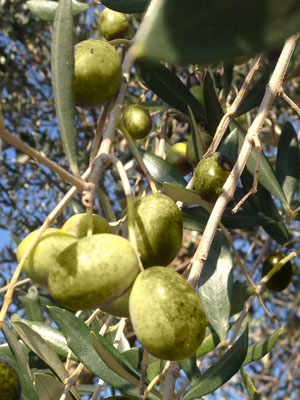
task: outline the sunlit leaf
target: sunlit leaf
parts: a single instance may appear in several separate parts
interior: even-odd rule
[[[74,116],[74,107],[72,93],[72,79],[74,58],[73,55],[73,28],[72,5],[71,0],[62,0],[58,2],[54,23],[54,28],[51,49],[51,62],[52,84],[54,96],[56,112],[60,129],[60,134],[64,150],[72,171],[74,174],[79,175],[79,171],[77,163],[76,148],[76,128]]]
[[[296,192],[298,188],[299,183],[298,183],[300,175],[300,155],[299,144],[296,133],[291,123],[286,123],[283,127],[280,137],[276,162],[276,175],[289,204],[291,203]]]
[[[201,299],[209,322],[218,335],[221,341],[225,341],[227,332],[229,327],[229,320],[231,305],[230,301],[233,282],[233,262],[228,242],[225,237],[221,232],[217,232],[209,252],[208,257],[200,277],[199,284],[199,294]]]
[[[248,343],[248,326],[241,336],[227,352],[214,364],[206,371],[192,384],[190,389],[183,398],[183,400],[192,400],[213,392],[225,383],[238,371],[242,364],[247,353]]]
[[[42,20],[49,21],[53,21],[55,17],[55,13],[58,5],[58,2],[47,0],[28,0],[25,4],[32,13],[38,18]],[[83,3],[75,0],[72,0],[72,15],[74,16],[88,9],[89,5]]]
[[[186,182],[184,178],[178,172],[175,167],[174,167],[166,161],[150,152],[145,152],[143,155],[143,161],[148,171],[155,182],[162,185],[164,182],[168,182],[183,186],[185,186]]]
[[[243,382],[248,394],[250,399],[253,400],[262,400],[262,396],[258,393],[251,378],[250,377],[242,367],[240,370]]]

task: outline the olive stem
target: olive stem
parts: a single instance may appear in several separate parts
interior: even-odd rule
[[[170,366],[166,372],[164,381],[163,390],[163,400],[168,400],[173,398],[174,396],[175,388],[175,384],[178,376],[179,368],[179,364],[176,362],[172,362],[171,361]]]
[[[171,361],[167,361],[162,371],[159,375],[155,376],[149,384],[145,391],[144,395],[144,399],[146,399],[149,394],[154,388],[161,380],[163,378],[170,367],[171,365]]]
[[[219,145],[225,132],[229,125],[231,117],[233,117],[242,101],[247,93],[253,80],[255,75],[258,71],[261,65],[262,55],[258,55],[255,59],[244,81],[242,86],[237,95],[234,101],[231,105],[227,110],[227,111],[220,121],[215,134],[212,142],[206,152],[205,156],[214,152],[215,152]]]
[[[251,153],[253,145],[253,138],[257,136],[261,130],[270,108],[278,93],[281,89],[283,80],[291,57],[297,43],[298,35],[294,35],[286,41],[273,73],[268,84],[257,114],[248,130],[237,160],[223,187],[222,193],[217,200],[211,213],[200,241],[197,249],[191,262],[192,266],[188,281],[194,287],[196,287],[204,265],[217,228],[227,205],[233,197],[236,188],[240,177],[245,167],[247,161]]]
[[[147,180],[148,180],[151,190],[153,193],[157,192],[157,188],[155,183],[151,177],[148,171],[140,154],[131,136],[124,130],[123,135],[125,136],[130,149],[141,168],[145,175]]]

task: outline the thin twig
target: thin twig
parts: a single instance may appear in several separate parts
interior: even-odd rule
[[[230,121],[230,117],[234,116],[240,104],[244,98],[247,93],[255,75],[258,70],[259,70],[262,57],[263,56],[259,55],[255,59],[244,81],[242,86],[237,95],[234,101],[220,121],[215,134],[214,138],[207,151],[204,157],[209,154],[215,152],[218,146],[221,141],[224,134],[229,125]]]
[[[35,160],[49,168],[53,172],[57,174],[61,179],[70,183],[75,186],[80,190],[91,190],[91,185],[80,178],[70,173],[63,168],[23,142],[23,141],[18,138],[14,136],[5,128],[1,114],[0,115],[0,137],[7,142],[16,148],[28,155]]]
[[[32,281],[31,280],[30,278],[25,278],[25,279],[18,281],[15,286],[16,287],[22,286]],[[8,284],[4,286],[0,289],[0,294],[5,293],[9,286],[9,284]]]
[[[283,88],[279,94],[291,107],[298,115],[300,118],[300,109],[298,105],[285,93]]]
[[[278,92],[281,88],[284,77],[292,54],[296,45],[298,35],[294,35],[286,41],[276,66],[268,84],[256,117],[249,128],[237,160],[223,187],[222,193],[217,200],[211,213],[195,254],[192,260],[192,267],[190,275],[188,279],[192,286],[196,287],[204,265],[217,228],[228,203],[232,199],[240,177],[243,171],[252,149],[253,143],[253,138],[258,135],[268,114],[270,108]]]
[[[152,379],[145,391],[144,395],[144,399],[146,399],[149,394],[153,389],[161,380],[163,378],[170,367],[171,365],[171,361],[167,361],[161,373]]]

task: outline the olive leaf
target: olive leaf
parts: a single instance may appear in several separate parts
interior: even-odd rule
[[[217,232],[209,252],[208,257],[200,277],[198,285],[199,289],[199,295],[201,299],[209,322],[219,337],[221,341],[225,341],[227,332],[229,327],[229,319],[231,307],[231,300],[233,281],[233,262],[228,242],[223,233]]]
[[[150,0],[125,0],[127,1],[121,0],[102,0],[102,4],[107,7],[119,12],[131,14],[129,13],[141,13],[145,12],[150,2]]]
[[[212,74],[209,69],[205,76],[204,85],[204,97],[207,120],[208,130],[209,134],[213,136],[224,113],[222,108],[219,102],[215,87],[214,80]]]
[[[251,378],[250,377],[242,367],[240,370],[242,378],[243,383],[251,400],[262,400],[262,396],[258,393]]]
[[[280,0],[253,0],[249,2],[242,2],[238,0],[228,0],[224,3],[217,0],[190,0],[187,7],[182,7],[182,0],[153,0],[147,11],[146,17],[137,35],[133,51],[136,57],[144,57],[154,60],[162,60],[181,65],[194,64],[203,65],[230,59],[237,56],[251,56],[263,50],[276,48],[282,44],[286,38],[299,31],[300,17],[300,5],[298,0],[288,0],[284,2]]]
[[[226,382],[238,371],[242,364],[247,353],[248,343],[248,325],[240,337],[228,351],[214,364],[197,379],[195,379],[189,390],[182,399],[184,400],[190,400],[198,398],[214,391]]]
[[[75,175],[79,175],[76,152],[76,128],[74,116],[74,107],[72,93],[72,79],[74,58],[73,55],[73,28],[72,5],[71,0],[61,0],[58,4],[55,16],[53,36],[51,47],[51,63],[52,83],[56,113],[58,119],[63,147],[70,165],[72,171]]]
[[[290,205],[298,188],[298,180],[300,176],[299,172],[300,168],[300,155],[299,144],[296,132],[292,124],[288,122],[283,126],[278,146],[278,151],[276,161],[276,175],[278,179],[280,185],[282,189],[285,194]]]
[[[172,107],[177,109],[188,115],[188,105],[192,110],[196,119],[205,125],[205,112],[202,106],[177,76],[177,75],[164,65],[160,63],[151,62],[147,60],[137,60],[136,64],[143,80],[148,88],[158,95],[163,100]]]
[[[38,1],[34,0],[30,0],[25,3],[26,7],[38,18],[42,20],[49,21],[53,21],[55,17],[56,10],[58,6],[58,2],[47,0],[40,0]],[[80,2],[76,0],[72,0],[72,15],[74,16],[88,9],[89,5]]]
[[[60,399],[60,397],[64,391],[65,385],[52,375],[40,372],[36,372],[34,375],[35,386],[38,393],[39,400],[47,400]],[[66,397],[66,400],[73,400],[73,398],[69,392]]]

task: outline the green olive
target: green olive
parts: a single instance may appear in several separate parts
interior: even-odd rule
[[[289,261],[282,266],[280,270],[273,275],[266,283],[266,287],[272,291],[281,291],[285,289],[291,282],[294,274],[294,265]],[[262,276],[263,277],[284,258],[288,255],[284,253],[279,253],[277,252],[270,255],[263,263]]]
[[[102,307],[103,305],[108,304],[119,297],[131,286],[139,271],[139,266],[137,257],[135,252],[129,241],[122,237],[112,234],[104,233],[85,237],[68,247],[56,257],[56,262],[49,273],[48,282],[49,292],[56,301],[62,306],[73,311],[78,310],[82,310],[96,306]]]
[[[137,241],[137,245],[143,265],[146,268],[155,265],[168,265],[173,259],[181,247],[183,230],[183,220],[181,212],[174,201],[169,197],[160,193],[156,193],[147,195],[137,202],[136,209],[136,214],[134,224],[134,229]]]
[[[152,120],[150,115],[148,111],[143,107],[137,104],[133,104],[125,107],[122,111],[121,116],[120,123],[120,127],[121,131],[128,133],[134,140],[141,139],[145,137],[150,133],[152,126]]]
[[[187,143],[185,142],[177,142],[168,149],[166,156],[166,161],[168,162],[176,168],[181,174],[185,175],[190,172],[192,168],[188,161],[187,156]]]
[[[130,31],[130,27],[127,15],[117,11],[112,10],[106,7],[101,13],[98,22],[98,28],[99,30],[106,40],[111,40],[119,38],[126,38]]]
[[[8,360],[1,356],[0,357],[0,400],[19,400],[21,397],[21,388],[19,378],[17,373],[15,369]]]
[[[35,247],[30,256],[26,261],[23,267],[23,271],[35,282],[46,287],[47,283],[49,272],[55,263],[55,259],[60,252],[73,243],[77,241],[76,237],[59,229],[52,228],[48,228],[42,235],[38,243]],[[17,249],[17,259],[19,263],[32,242],[37,236],[39,231],[35,230],[28,235],[19,245]]]
[[[204,338],[207,322],[200,298],[194,289],[189,285],[185,279],[174,270],[168,267],[164,267],[156,266],[143,271],[138,276],[133,286],[129,301],[129,308],[130,316],[136,335],[143,346],[151,353],[160,359],[176,361],[192,357]]]
[[[78,238],[83,238],[81,237],[87,236],[89,227],[93,228],[91,230],[92,235],[93,234],[108,233],[112,232],[108,223],[104,218],[100,216],[95,214],[80,213],[72,216],[65,222],[61,229],[66,232],[69,233]]]
[[[131,290],[131,286],[127,291],[118,298],[109,304],[102,306],[102,310],[112,315],[123,318],[124,317],[128,317],[129,315],[129,298]]]
[[[209,202],[213,202],[217,200],[222,191],[223,186],[230,173],[232,166],[229,160],[225,156],[217,152],[206,158],[201,159],[197,165],[194,172],[194,186],[196,190],[200,195],[203,199]]]
[[[121,62],[119,54],[111,44],[103,40],[93,40],[91,39],[80,42],[75,46],[74,63],[74,71],[72,83],[73,95],[75,102],[84,106],[92,106],[102,103],[115,95],[119,88],[121,80]]]

